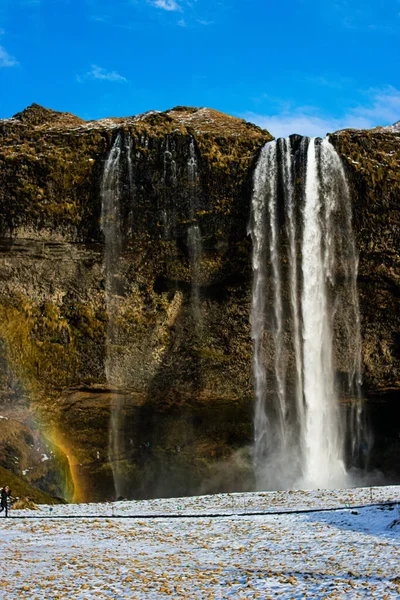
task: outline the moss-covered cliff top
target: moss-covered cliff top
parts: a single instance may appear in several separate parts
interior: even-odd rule
[[[273,139],[269,133],[253,124],[210,108],[199,108],[179,106],[163,112],[155,111],[149,111],[135,116],[118,118],[113,117],[96,120],[85,121],[67,112],[59,112],[45,108],[37,104],[33,104],[9,119],[3,119],[0,123],[17,126],[24,126],[32,129],[45,131],[73,130],[83,132],[87,130],[99,129],[130,128],[134,127],[140,130],[149,129],[153,135],[177,132],[185,133],[189,132],[197,135],[208,134],[215,136]]]
[[[329,137],[342,157],[348,164],[352,171],[363,173],[368,176],[371,191],[377,181],[383,181],[388,184],[400,187],[400,128],[398,124],[387,127],[379,127],[369,130],[344,129],[333,134]]]

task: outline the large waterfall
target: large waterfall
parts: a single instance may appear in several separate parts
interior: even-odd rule
[[[346,464],[360,460],[359,451],[363,448],[361,409],[361,348],[360,325],[356,282],[358,261],[353,237],[350,195],[341,161],[329,140],[295,137],[266,143],[255,170],[250,229],[253,245],[252,335],[254,347],[253,361],[256,397],[254,463],[258,488],[307,487],[342,487],[349,483]],[[344,408],[340,410],[339,403],[342,399]]]

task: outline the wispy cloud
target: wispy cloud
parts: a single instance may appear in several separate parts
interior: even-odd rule
[[[311,111],[304,112],[301,108],[289,113],[285,112],[273,115],[263,115],[250,112],[243,114],[243,118],[258,125],[269,132],[276,137],[286,137],[294,133],[305,135],[312,137],[319,136],[324,136],[329,132],[339,129],[339,122],[334,119],[324,118],[312,113]]]
[[[3,46],[0,46],[0,68],[14,67],[19,65],[18,61],[12,56],[7,52]]]
[[[319,75],[317,76],[307,76],[303,79],[314,85],[321,87],[340,90],[339,89],[346,88],[353,83],[352,79],[349,77],[343,77],[339,75]]]
[[[97,65],[93,64],[88,72],[83,76],[78,75],[76,78],[79,83],[82,83],[86,80],[96,80],[114,82],[125,83],[129,81],[124,77],[115,71],[109,71]]]
[[[186,17],[178,20],[176,24],[181,27],[185,27],[197,25],[207,26],[215,23],[204,18],[198,18],[197,15],[196,4],[189,0],[147,0],[147,3],[154,7],[165,11],[172,12],[184,13]]]
[[[209,21],[205,19],[197,19],[197,23],[204,26],[209,26],[214,24],[214,21]]]
[[[258,114],[253,112],[248,112],[242,115],[246,119],[268,130],[276,137],[285,137],[294,133],[311,136],[324,136],[328,133],[346,128],[367,129],[380,125],[392,124],[400,119],[400,91],[391,86],[381,89],[372,89],[365,93],[366,104],[349,108],[341,117],[336,117],[325,115],[316,107],[299,107],[292,110],[286,108],[275,114],[269,115]]]
[[[6,50],[3,46],[0,45],[0,68],[6,68],[18,66],[19,64],[15,57],[11,56]],[[4,30],[0,28],[0,37],[1,37],[5,34]]]
[[[180,5],[174,0],[149,0],[150,4],[151,4],[156,7],[167,11],[180,11],[181,9]]]
[[[369,101],[366,106],[358,106],[352,110],[352,114],[356,117],[364,118],[374,124],[380,124],[384,125],[391,124],[400,119],[400,90],[399,90],[392,86],[388,86],[382,89],[373,88],[368,91],[367,94]]]
[[[396,17],[398,2],[393,0],[385,3],[390,6],[385,6],[385,10],[382,10],[378,2],[365,2],[365,0],[334,0],[333,2],[321,3],[315,9],[321,11],[325,19],[329,20],[330,25],[337,24],[345,30],[356,31],[361,31],[371,33],[392,34],[399,35],[399,29],[393,21]],[[315,5],[315,0],[305,0],[311,4]]]

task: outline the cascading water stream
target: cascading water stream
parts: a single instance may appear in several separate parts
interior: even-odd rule
[[[351,197],[342,162],[332,146],[328,141],[324,140],[321,145],[322,150],[321,159],[323,167],[321,172],[323,189],[326,194],[333,196],[328,204],[339,209],[340,217],[340,235],[336,237],[338,262],[337,270],[343,283],[337,296],[335,309],[336,313],[337,326],[341,334],[341,353],[344,357],[347,368],[347,380],[345,384],[345,392],[351,398],[356,399],[351,403],[348,421],[348,445],[352,460],[352,464],[364,468],[371,443],[365,420],[361,390],[362,380],[361,351],[362,346],[359,305],[357,286],[358,260],[355,244],[352,225]],[[338,199],[342,199],[341,205],[337,206]]]
[[[116,298],[116,277],[118,272],[121,249],[120,200],[120,181],[121,135],[118,133],[105,164],[101,186],[102,209],[101,214],[101,229],[104,235],[105,244],[104,251],[105,285],[105,291],[108,319],[106,367],[105,365],[107,381],[113,381],[113,363],[111,355],[111,343],[115,337],[117,312],[118,308]]]
[[[281,269],[279,259],[278,220],[276,199],[277,197],[278,170],[277,151],[277,142],[270,143],[271,152],[269,159],[274,167],[271,171],[269,184],[270,190],[268,197],[269,229],[269,240],[270,260],[272,268],[274,307],[274,314],[275,318],[273,334],[274,338],[275,354],[274,365],[278,413],[278,420],[280,431],[280,440],[283,445],[286,445],[286,436],[287,432],[285,427],[286,413],[285,366],[282,359],[283,341],[283,318],[282,295]]]
[[[108,320],[106,343],[106,351],[105,370],[107,381],[110,385],[115,385],[116,381],[115,369],[112,348],[118,341],[118,328],[117,324],[118,312],[117,280],[121,250],[120,196],[120,179],[122,144],[122,136],[118,134],[105,163],[101,187],[102,210],[101,215],[101,229],[104,235],[104,242],[105,296]],[[112,402],[110,416],[108,458],[113,472],[114,485],[117,497],[121,495],[118,462],[120,447],[119,433],[120,429],[120,408],[117,400]]]
[[[266,248],[266,238],[264,228],[267,212],[265,199],[270,190],[271,183],[274,179],[271,170],[274,164],[270,157],[272,145],[266,145],[262,152],[254,173],[254,188],[252,202],[252,209],[249,232],[252,238],[253,250],[252,260],[253,276],[251,320],[251,330],[253,342],[253,364],[256,396],[254,425],[255,443],[255,454],[254,458],[256,477],[260,478],[259,469],[263,468],[264,462],[269,452],[269,440],[268,436],[269,424],[266,410],[267,380],[265,365],[265,355],[263,347],[263,335],[265,327],[266,283],[267,276],[266,259],[267,255]]]
[[[190,198],[189,199],[189,217],[192,223],[189,227],[187,234],[187,242],[191,272],[192,302],[192,310],[194,319],[198,333],[201,333],[202,323],[202,317],[200,291],[200,281],[201,273],[200,269],[202,256],[202,237],[196,214],[198,208],[197,203],[198,168],[194,142],[192,137],[189,148],[189,157],[187,165]]]
[[[289,288],[295,365],[294,392],[297,415],[298,431],[298,446],[301,450],[304,446],[304,438],[305,409],[303,395],[302,360],[301,337],[301,319],[299,301],[298,265],[297,238],[298,229],[296,220],[295,207],[293,173],[293,163],[292,159],[290,139],[281,138],[278,142],[280,146],[281,156],[281,166],[284,196],[286,227],[286,232],[288,243],[289,281]]]
[[[332,326],[332,309],[329,305],[327,290],[328,280],[332,281],[333,276],[334,260],[331,220],[331,213],[334,208],[335,195],[321,195],[321,184],[318,172],[318,150],[315,139],[311,139],[308,147],[307,158],[305,201],[303,209],[302,267],[303,281],[301,302],[302,310],[303,363],[304,393],[306,408],[304,469],[303,474],[305,485],[309,487],[329,487],[330,482],[340,487],[343,483],[345,471],[343,461],[343,449],[334,379]],[[322,170],[324,165],[320,163]]]
[[[339,406],[339,391],[337,381],[337,361],[341,362],[340,369],[348,373],[347,389],[340,388],[341,395],[351,399],[353,408],[347,432],[354,456],[362,438],[361,399],[359,391],[361,379],[361,342],[356,280],[357,276],[357,258],[352,230],[350,195],[340,158],[328,140],[303,139],[294,151],[290,138],[267,143],[264,147],[255,171],[250,231],[253,243],[252,335],[254,348],[253,361],[256,399],[255,420],[254,468],[258,487],[323,487],[344,486],[348,481],[345,466],[345,429]],[[304,187],[295,182],[304,179]]]
[[[176,212],[174,206],[167,206],[167,195],[166,191],[168,188],[175,187],[177,183],[177,175],[176,162],[174,159],[173,146],[170,142],[169,136],[166,136],[165,148],[163,156],[163,173],[164,207],[162,212],[162,216],[164,233],[164,239],[170,239],[171,236],[176,236]]]

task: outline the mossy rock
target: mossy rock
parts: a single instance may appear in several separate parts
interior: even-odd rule
[[[40,490],[34,488],[17,476],[0,466],[0,475],[1,487],[8,485],[10,488],[13,497],[24,498],[28,497],[32,501],[37,504],[59,504],[65,502],[61,499],[52,497]]]

